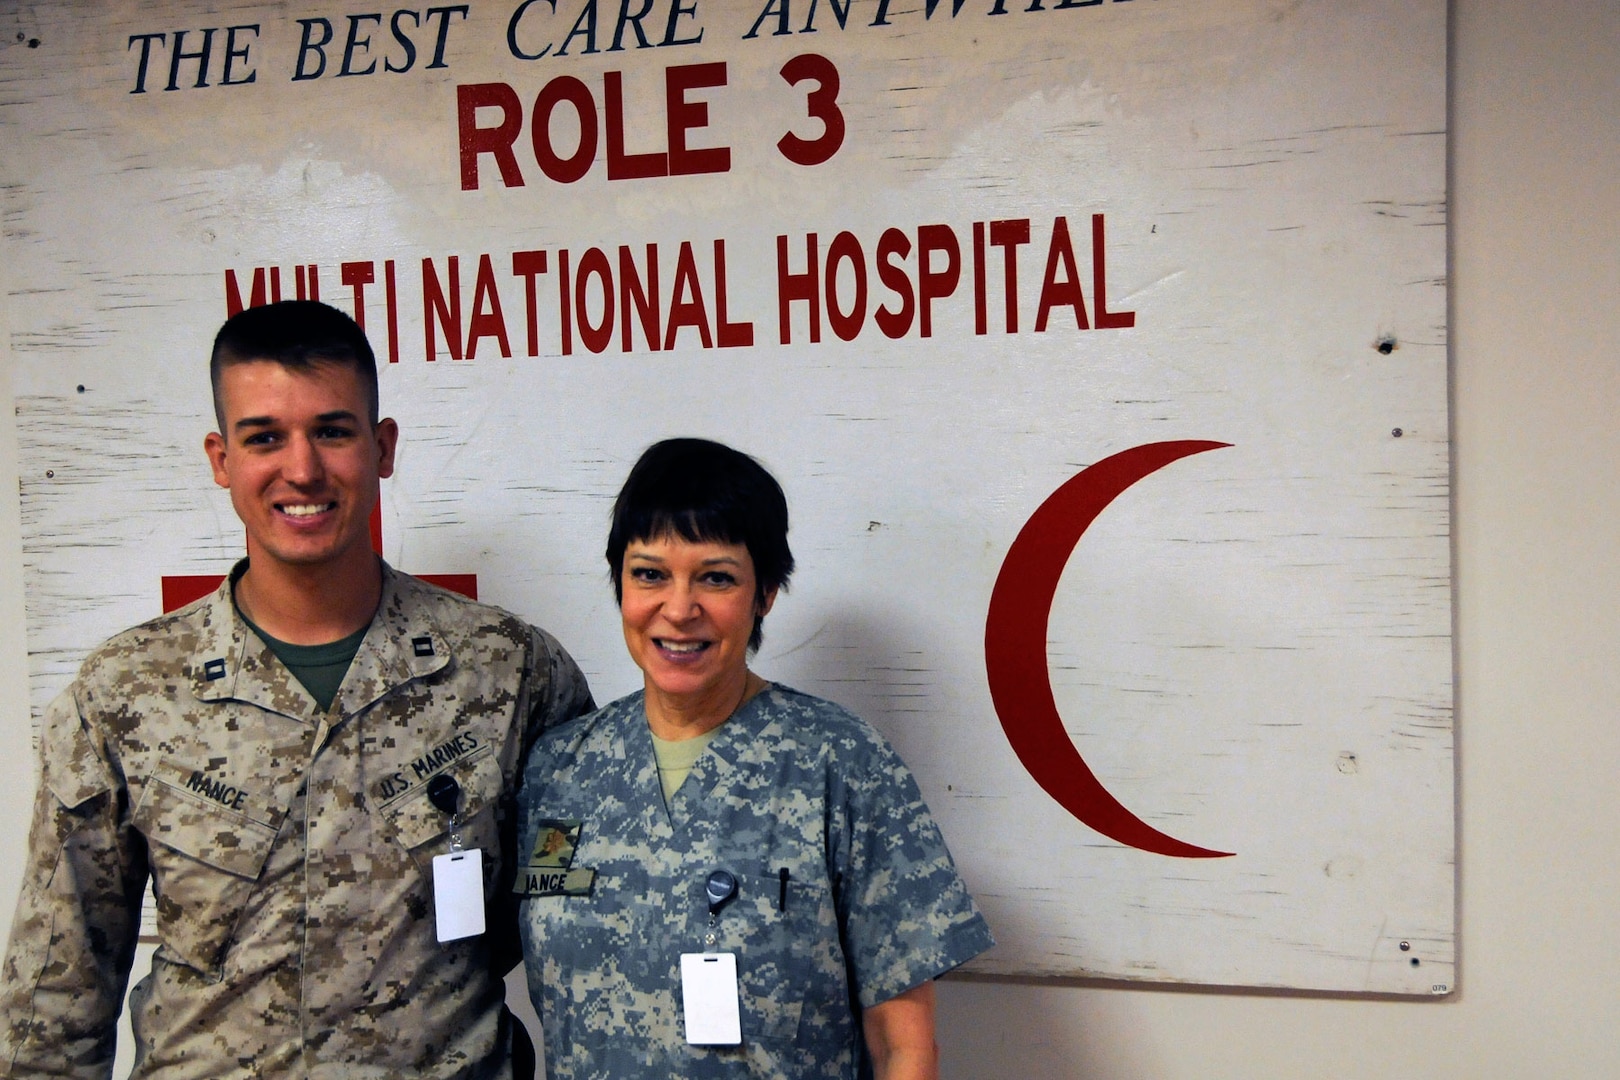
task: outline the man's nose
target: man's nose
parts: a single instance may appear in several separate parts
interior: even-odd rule
[[[287,455],[284,460],[283,475],[289,482],[301,485],[307,485],[320,481],[324,476],[324,465],[318,448],[312,439],[305,436],[295,436],[290,440]]]

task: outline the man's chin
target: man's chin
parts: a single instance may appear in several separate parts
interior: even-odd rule
[[[325,543],[258,545],[252,555],[255,566],[261,561],[292,569],[305,570],[336,569],[358,564],[366,555],[373,554],[368,543],[341,546]]]

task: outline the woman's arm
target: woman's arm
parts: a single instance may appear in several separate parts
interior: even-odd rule
[[[865,1010],[862,1021],[866,1045],[872,1058],[876,1080],[938,1080],[938,1053],[935,1041],[935,993],[932,981],[928,981],[889,1000]]]

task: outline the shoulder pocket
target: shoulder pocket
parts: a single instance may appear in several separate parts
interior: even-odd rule
[[[278,834],[284,812],[260,807],[231,807],[175,781],[186,771],[166,761],[147,783],[132,816],[133,823],[147,839],[151,860],[158,932],[164,950],[178,960],[216,979],[221,977],[224,957]]]
[[[75,809],[91,798],[114,787],[114,778],[107,764],[98,753],[78,711],[77,703],[71,687],[62,692],[49,704],[42,719],[41,741],[42,782],[66,809]]]
[[[460,811],[462,843],[467,848],[479,847],[488,852],[499,846],[495,810],[505,784],[498,759],[487,744],[436,773],[454,779],[461,791]],[[432,804],[427,795],[428,782],[426,778],[403,794],[381,805],[378,809],[396,838],[422,869],[428,870],[433,856],[449,850],[449,816]]]

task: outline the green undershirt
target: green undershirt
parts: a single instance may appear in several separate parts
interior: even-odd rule
[[[689,774],[694,764],[724,724],[695,737],[682,740],[666,740],[653,733],[652,738],[660,781],[666,807]]]
[[[274,638],[243,615],[243,621],[255,632],[312,696],[323,712],[328,712],[357,651],[369,629],[369,624],[338,641],[314,645],[297,645]]]

